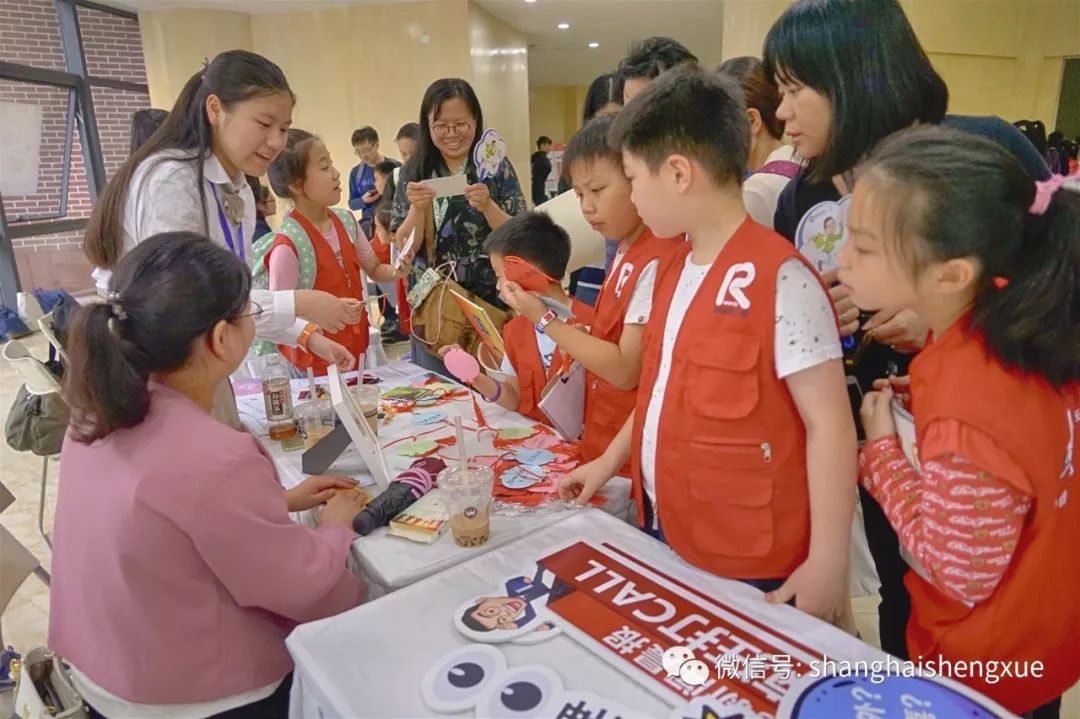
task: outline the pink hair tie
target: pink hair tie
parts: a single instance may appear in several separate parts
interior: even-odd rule
[[[1053,195],[1067,182],[1071,180],[1080,180],[1080,171],[1067,175],[1053,174],[1049,180],[1041,181],[1036,181],[1036,190],[1035,197],[1029,209],[1029,212],[1036,215],[1043,215],[1049,207]]]

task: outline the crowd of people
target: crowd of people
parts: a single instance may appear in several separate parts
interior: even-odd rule
[[[294,624],[330,616],[361,602],[364,589],[345,566],[360,500],[340,478],[314,477],[285,492],[260,443],[239,428],[229,380],[256,338],[276,344],[298,370],[351,369],[369,342],[363,278],[380,284],[389,309],[429,270],[453,265],[454,280],[470,295],[508,313],[503,364],[471,384],[484,399],[546,422],[537,405],[551,376],[575,361],[587,371],[581,466],[561,481],[560,494],[583,505],[614,475],[630,475],[639,526],[697,568],[759,588],[765,596],[852,631],[848,577],[852,519],[858,502],[881,586],[880,645],[900,659],[1040,663],[1042,671],[960,679],[1017,714],[1042,719],[1058,716],[1061,695],[1080,678],[1080,570],[1072,550],[1080,542],[1075,443],[1080,413],[1080,194],[1067,164],[1051,169],[1035,146],[1004,119],[948,114],[948,87],[931,65],[897,0],[796,0],[769,31],[761,54],[706,68],[677,39],[650,37],[590,87],[581,128],[566,144],[563,179],[587,222],[609,242],[591,303],[564,291],[572,238],[545,213],[529,209],[510,159],[481,178],[472,153],[485,129],[480,99],[462,78],[436,79],[395,139],[403,165],[382,155],[374,128],[357,129],[347,197],[326,144],[314,133],[290,127],[296,97],[272,60],[242,50],[221,53],[190,79],[167,116],[112,177],[94,211],[85,241],[105,301],[82,309],[71,329],[66,391],[74,412],[62,459],[54,546],[49,645],[66,658],[94,717],[285,717],[293,667],[283,640]],[[449,343],[413,337],[412,361],[440,373]],[[425,180],[464,175],[464,194],[439,198]],[[277,195],[290,208],[278,229],[256,228]],[[287,513],[325,504],[317,530],[293,523]],[[914,447],[900,441],[897,417],[914,416]],[[800,247],[818,241],[831,262],[812,262]],[[269,177],[270,194],[245,177]]]

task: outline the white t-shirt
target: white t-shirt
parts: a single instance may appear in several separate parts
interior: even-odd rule
[[[647,263],[639,275],[624,317],[624,324],[647,324],[650,317],[654,289],[659,260],[653,259]],[[626,250],[620,248],[613,261],[612,268],[605,281],[605,285],[612,282],[619,282],[623,266]]]
[[[774,173],[755,173],[743,181],[743,199],[747,211],[753,220],[771,229],[774,228],[774,218],[780,195],[791,179]],[[793,147],[785,145],[770,153],[765,163],[787,161],[801,163],[802,161]]]
[[[811,270],[796,257],[781,263],[776,280],[774,353],[777,378],[782,379],[830,360],[842,357],[842,348],[830,299]],[[672,367],[672,356],[676,338],[689,307],[713,265],[694,265],[692,255],[688,255],[667,315],[663,339],[660,364],[645,417],[641,453],[643,484],[652,504],[656,506],[655,483],[656,448],[659,420]],[[654,526],[659,513],[654,510]]]
[[[229,247],[226,230],[232,245],[231,250],[250,265],[252,258],[252,241],[255,225],[255,201],[250,187],[243,176],[231,180],[215,155],[209,154],[203,161],[205,199],[200,199],[196,165],[186,159],[194,156],[188,152],[172,150],[152,155],[139,164],[132,176],[125,202],[122,224],[122,254],[129,252],[140,242],[158,233],[174,231],[188,231],[206,236],[220,246]],[[250,298],[265,310],[255,321],[257,337],[282,344],[294,344],[307,323],[296,318],[293,291],[274,292],[252,289]],[[236,227],[226,220],[223,228],[216,203],[223,198],[223,186],[231,182],[238,189],[244,205],[244,217]],[[107,293],[111,272],[98,268],[92,273],[100,294]]]

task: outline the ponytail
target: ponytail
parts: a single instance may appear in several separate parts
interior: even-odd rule
[[[979,269],[972,309],[972,328],[982,334],[990,353],[1006,367],[1045,378],[1055,389],[1080,380],[1080,194],[1057,183],[1048,205],[1033,205],[1038,193],[1044,201],[1049,192],[1040,190],[1012,153],[995,142],[978,136],[940,127],[921,127],[900,132],[884,140],[860,167],[858,181],[876,184],[891,201],[886,213],[893,225],[885,230],[889,242],[899,245],[897,255],[904,258],[913,277],[927,264],[961,258],[976,260]]]
[[[76,441],[88,443],[105,438],[115,430],[137,426],[145,418],[151,401],[148,386],[151,375],[173,372],[187,365],[196,341],[207,334],[219,321],[235,321],[249,308],[250,272],[244,263],[228,251],[201,236],[186,232],[158,234],[141,243],[121,260],[113,274],[107,302],[85,306],[75,316],[69,335],[69,369],[66,374],[66,398],[72,409],[71,432]]]
[[[217,96],[225,108],[231,108],[235,103],[280,92],[293,96],[283,73],[279,67],[262,56],[246,51],[234,50],[219,54],[204,68],[189,78],[163,124],[141,147],[131,154],[107,184],[92,212],[84,240],[84,253],[96,267],[111,269],[118,263],[123,247],[123,217],[129,193],[133,175],[143,161],[166,150],[180,150],[190,154],[190,158],[171,158],[191,162],[196,169],[199,198],[205,203],[203,160],[212,147],[213,133],[206,111],[206,100],[211,95]]]
[[[992,353],[1006,365],[1043,376],[1052,385],[1059,388],[1080,379],[1080,194],[1063,188],[1056,192],[1044,215],[1027,214],[1025,221],[1021,250],[1012,269],[1005,271],[1000,280],[984,275],[973,313],[974,325],[982,330]]]

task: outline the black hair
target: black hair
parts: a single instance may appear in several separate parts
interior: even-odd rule
[[[892,133],[918,123],[940,124],[948,104],[948,87],[934,69],[897,0],[798,0],[783,13],[766,36],[764,51],[765,70],[770,81],[808,86],[826,98],[831,105],[832,123],[823,155],[808,161],[808,177],[818,183],[852,169],[877,143]]]
[[[271,190],[266,186],[262,184],[258,177],[249,175],[245,175],[248,184],[251,189],[256,205],[256,219],[265,219],[265,216],[257,206],[257,204],[265,202],[268,198]]]
[[[619,63],[618,72],[623,81],[633,78],[643,78],[654,79],[666,71],[686,63],[697,63],[698,58],[683,45],[670,37],[655,36],[632,44],[626,57]]]
[[[750,56],[743,56],[730,59],[722,63],[716,70],[726,73],[739,82],[743,90],[748,108],[755,109],[759,114],[764,128],[775,139],[781,139],[784,133],[784,122],[777,117],[777,112],[781,99],[777,86],[766,74],[763,62],[758,58]]]
[[[579,163],[590,164],[601,159],[612,163],[621,171],[623,167],[621,150],[611,145],[608,140],[610,129],[613,123],[613,116],[597,116],[588,122],[576,133],[572,136],[563,153],[563,178],[570,181],[572,168]]]
[[[540,149],[542,145],[547,144],[552,144],[552,139],[546,135],[542,135],[537,139],[536,144],[537,148]]]
[[[553,279],[560,280],[565,276],[572,246],[568,233],[551,219],[547,212],[529,211],[513,217],[491,232],[484,244],[484,249],[489,255],[516,256],[530,263]]]
[[[444,78],[435,81],[427,89],[421,102],[419,122],[420,129],[417,152],[407,165],[402,174],[410,181],[418,181],[429,178],[439,170],[446,170],[446,164],[440,152],[433,142],[430,115],[437,120],[444,102],[456,98],[463,100],[473,114],[475,123],[475,134],[465,161],[470,163],[476,145],[484,132],[482,112],[479,101],[472,86],[465,79],[455,78]]]
[[[364,127],[354,130],[351,137],[351,144],[354,146],[361,143],[370,143],[374,144],[379,142],[379,137],[377,132],[372,126],[364,126]]]
[[[233,50],[219,54],[203,69],[196,73],[188,80],[161,128],[123,163],[107,184],[91,214],[84,241],[84,252],[94,266],[109,269],[115,266],[121,256],[123,235],[122,218],[132,177],[137,167],[150,156],[165,150],[182,150],[191,152],[190,163],[196,168],[198,193],[201,201],[205,203],[204,157],[212,148],[212,129],[206,110],[206,100],[211,95],[217,96],[226,109],[237,103],[285,92],[296,102],[281,68],[260,55],[242,50]],[[204,217],[206,234],[210,234],[208,222]]]
[[[404,139],[410,139],[418,143],[419,143],[421,129],[419,124],[414,122],[404,124],[400,127],[395,138],[395,142]]]
[[[374,214],[376,221],[380,223],[389,230],[391,224],[392,214],[392,200],[390,196],[385,195],[377,203],[374,210]]]
[[[1039,120],[1019,120],[1013,124],[1023,133],[1034,146],[1041,156],[1045,158],[1047,154],[1048,147],[1045,124]]]
[[[483,603],[477,603],[464,611],[461,618],[464,625],[471,630],[479,632],[485,632],[492,631],[490,628],[476,620],[472,615]]]
[[[623,77],[618,73],[607,73],[597,77],[590,85],[585,98],[582,124],[587,123],[596,116],[599,111],[611,102],[621,106],[623,102]]]
[[[378,163],[373,167],[373,171],[388,177],[392,177],[394,170],[400,165],[392,160],[385,160]]]
[[[682,154],[702,165],[717,185],[732,183],[741,185],[749,155],[750,131],[742,89],[730,76],[702,69],[695,64],[683,66],[667,72],[645,88],[614,117],[609,134],[609,143],[640,157],[654,174],[671,154]]]
[[[234,322],[248,311],[251,276],[247,265],[226,249],[200,235],[188,232],[169,232],[151,236],[125,255],[115,268],[109,284],[110,301],[82,306],[73,320],[67,345],[70,361],[66,378],[66,399],[72,409],[72,431],[75,441],[88,443],[99,440],[120,429],[134,427],[143,421],[149,409],[150,395],[147,384],[151,374],[172,372],[187,365],[195,343],[221,321]]]
[[[132,115],[129,153],[133,153],[146,143],[161,126],[169,114],[166,110],[153,108],[136,110]]]
[[[285,147],[269,166],[267,173],[268,180],[276,195],[294,200],[291,185],[304,181],[311,152],[319,138],[311,133],[297,128],[290,128],[287,132],[287,138]]]
[[[880,144],[859,168],[859,183],[865,182],[889,198],[886,212],[888,247],[903,260],[913,275],[929,263],[971,257],[980,267],[972,313],[973,328],[982,332],[990,352],[1005,366],[1044,377],[1057,389],[1080,378],[1080,220],[1080,192],[1058,189],[1043,216],[1030,213],[1037,186],[1012,154],[991,140],[952,129],[924,127],[898,133]],[[1003,278],[1008,284],[999,289],[995,278]]]

